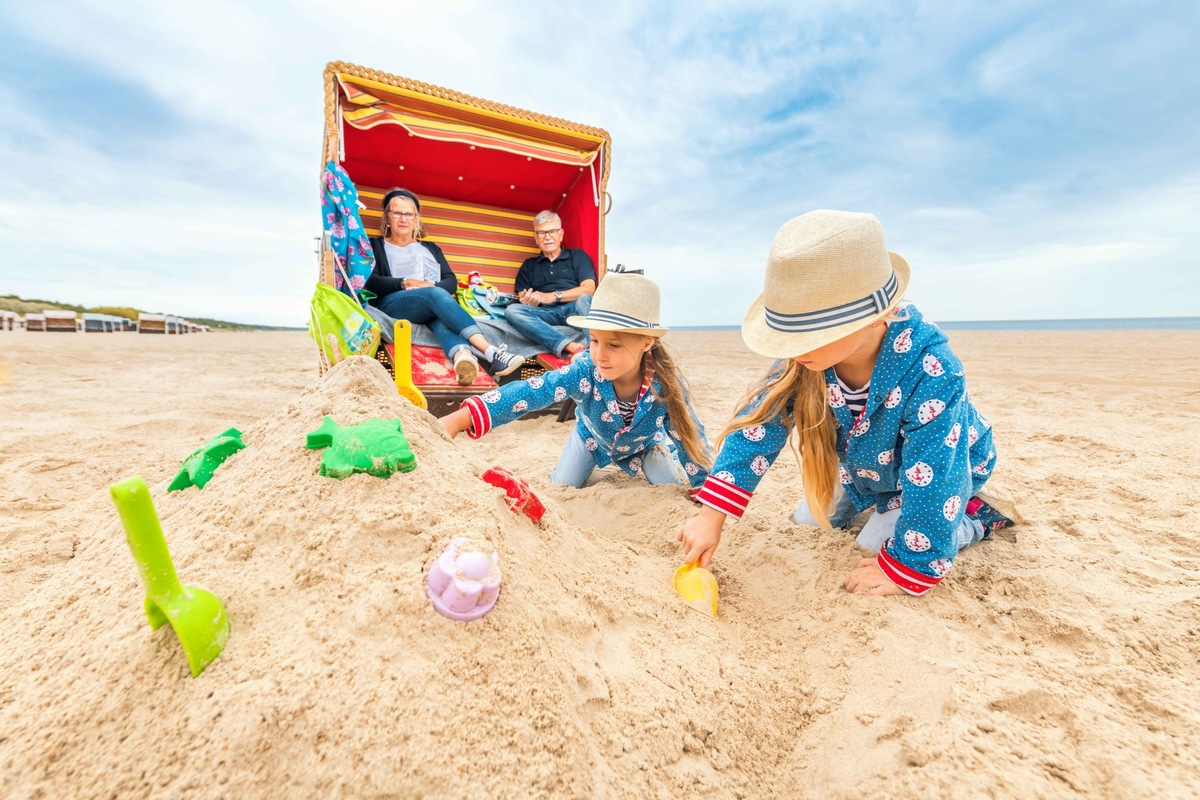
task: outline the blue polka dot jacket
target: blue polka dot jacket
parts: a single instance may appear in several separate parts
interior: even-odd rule
[[[585,354],[567,365],[523,381],[514,381],[481,395],[469,398],[461,404],[470,411],[472,425],[467,431],[469,438],[480,438],[494,427],[515,420],[530,411],[545,408],[570,396],[577,402],[576,431],[600,468],[613,463],[630,475],[636,475],[641,468],[645,452],[661,444],[668,448],[679,462],[693,489],[702,485],[709,472],[694,462],[680,442],[680,436],[673,424],[666,404],[651,389],[660,390],[657,379],[652,376],[641,387],[632,423],[626,427],[619,411],[615,391],[611,382],[602,377],[589,356]],[[703,426],[688,399],[687,407],[706,450],[708,446]]]
[[[882,548],[877,560],[887,577],[910,594],[924,594],[947,574],[957,553],[956,533],[971,499],[992,473],[996,460],[990,424],[974,407],[967,392],[963,368],[942,331],[909,304],[906,320],[890,323],[873,370],[866,406],[857,421],[848,409],[833,370],[826,370],[827,400],[838,426],[837,439],[840,485],[860,512],[874,506],[879,512],[900,508],[895,536]],[[700,502],[740,519],[760,480],[784,448],[789,432],[780,418],[734,432],[726,438],[698,498]],[[762,394],[742,415],[761,403]],[[784,362],[777,362],[774,372],[782,370]]]

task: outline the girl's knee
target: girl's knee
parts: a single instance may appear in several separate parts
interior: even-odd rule
[[[812,513],[806,499],[802,499],[800,503],[795,510],[793,516],[793,523],[800,525],[819,526],[819,522]]]
[[[865,549],[878,553],[894,535],[900,512],[899,508],[882,512],[876,511],[872,513],[856,539],[857,543]]]
[[[649,452],[643,461],[642,470],[643,474],[651,485],[660,485],[679,484],[684,482],[684,473],[676,457],[665,448],[660,445]]]

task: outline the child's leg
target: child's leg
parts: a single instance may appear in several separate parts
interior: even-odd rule
[[[882,549],[895,533],[896,525],[900,515],[900,508],[881,512],[873,512],[856,539],[857,543],[862,547],[877,553]],[[976,519],[964,515],[962,522],[955,533],[959,551],[978,542],[985,536],[984,526]]]
[[[577,488],[581,488],[596,466],[595,461],[591,454],[586,448],[576,429],[570,435],[558,462],[550,477],[552,483],[568,485]]]
[[[862,547],[877,553],[895,533],[896,525],[900,515],[900,508],[886,510],[882,513],[877,510],[872,513],[857,537],[855,541]]]
[[[829,517],[831,528],[843,528],[848,527],[859,513],[845,492],[841,492]],[[812,514],[805,498],[796,509],[793,516],[793,521],[797,524],[818,526],[818,522]]]
[[[676,455],[668,449],[666,445],[660,444],[649,450],[643,457],[642,471],[648,482],[653,485],[676,484],[683,482],[683,472]]]

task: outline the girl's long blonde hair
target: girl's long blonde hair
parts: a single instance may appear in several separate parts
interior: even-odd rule
[[[797,454],[800,465],[803,489],[810,511],[823,527],[829,527],[828,515],[838,490],[837,422],[827,402],[827,385],[823,372],[814,372],[792,360],[780,360],[738,403],[734,417],[721,433],[717,442],[717,449],[731,433],[780,417],[789,430],[788,443]],[[898,304],[880,319],[886,324],[909,319],[905,304]],[[743,418],[737,415],[753,405],[752,411]]]
[[[692,460],[708,471],[713,463],[711,453],[689,411],[688,403],[690,395],[687,380],[679,371],[670,353],[661,339],[655,338],[652,346],[643,356],[643,371],[652,370],[662,390],[652,389],[657,397],[666,403],[672,424],[680,437],[680,442]]]
[[[829,527],[828,512],[832,506],[838,484],[838,460],[836,446],[837,423],[826,401],[826,383],[823,373],[812,371],[792,360],[778,362],[738,403],[734,417],[718,437],[717,449],[731,433],[778,418],[789,429],[788,442],[799,459],[804,493],[813,516],[825,527]],[[753,406],[752,410],[744,417],[738,415]]]

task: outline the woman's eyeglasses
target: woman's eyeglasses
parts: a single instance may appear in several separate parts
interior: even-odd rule
[[[390,211],[389,215],[406,221],[410,221],[415,219],[417,215],[415,212],[406,212]]]

